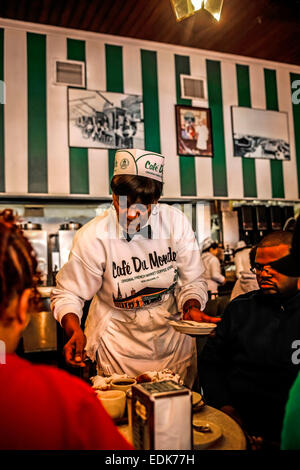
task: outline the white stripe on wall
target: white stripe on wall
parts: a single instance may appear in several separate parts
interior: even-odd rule
[[[221,66],[222,91],[223,105],[224,135],[225,142],[226,162],[228,189],[228,197],[233,199],[238,198],[244,198],[243,174],[242,169],[242,161],[241,157],[234,157],[233,144],[232,127],[231,106],[238,105],[236,70],[236,66],[234,63],[222,61]]]
[[[26,32],[14,30],[6,29],[4,35],[4,78],[6,85],[6,103],[4,107],[5,147],[5,180],[6,192],[12,194],[28,194],[28,183],[28,143],[27,120],[27,69]]]
[[[175,70],[175,63],[174,54],[167,51],[159,51],[157,54],[158,83],[159,100],[160,122],[161,152],[165,156],[164,179],[164,184],[163,197],[180,197],[180,181],[179,158],[177,154],[176,135],[176,124],[175,113],[176,93]]]
[[[105,72],[106,68],[105,61],[105,47],[103,41],[86,41],[86,65],[87,89],[93,90],[106,91],[106,79]],[[89,171],[89,195],[94,197],[105,196],[109,194],[109,181],[108,158],[108,151],[104,149],[88,149]]]
[[[205,198],[208,197],[213,197],[213,188],[212,165],[212,159],[209,157],[195,157],[196,186],[197,190],[197,196]],[[207,80],[206,71],[206,65],[205,58],[194,54],[190,56],[190,72],[192,76],[204,77],[205,80]],[[205,102],[196,100],[192,100],[192,106],[199,107],[208,107],[208,102]]]
[[[47,38],[47,130],[48,172],[48,190],[49,194],[66,195],[70,194],[69,157],[68,143],[67,88],[68,87],[54,84],[55,76],[55,59],[66,60],[67,55],[66,38],[55,35],[48,35]]]
[[[283,68],[277,68],[277,75],[278,101],[279,111],[283,111],[288,112],[289,140],[290,138],[290,151],[291,161],[283,161],[283,175],[284,181],[285,199],[298,199],[298,189],[297,170],[296,155],[294,133],[293,111],[292,106],[291,91],[290,76],[289,71]]]
[[[200,245],[200,246],[202,250],[202,244],[205,238],[210,237],[211,235],[211,219],[210,206],[209,202],[202,202],[196,204],[196,222],[197,226],[196,227],[197,239]]]
[[[251,101],[252,108],[266,109],[265,85],[264,76],[264,70],[262,66],[258,65],[250,65],[249,68],[250,83]],[[257,199],[268,199],[272,198],[272,190],[271,177],[270,162],[267,158],[266,160],[260,159],[255,159],[256,176],[257,188]]]
[[[142,82],[141,59],[141,51],[138,46],[134,46],[125,45],[123,48],[123,75],[124,89],[124,93],[129,94],[135,94],[142,95]]]

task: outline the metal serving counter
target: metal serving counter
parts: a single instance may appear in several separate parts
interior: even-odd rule
[[[43,311],[31,314],[31,318],[29,323],[23,334],[23,341],[24,353],[40,352],[47,351],[57,351],[57,323],[50,310],[50,294],[52,287],[40,287],[39,289],[42,299],[43,307]]]

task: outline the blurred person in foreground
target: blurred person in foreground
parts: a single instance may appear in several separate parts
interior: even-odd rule
[[[31,314],[39,314],[39,296],[37,288],[39,277],[37,270],[37,262],[30,244],[16,224],[11,209],[0,212],[0,334],[1,346],[5,345],[5,360],[0,362],[0,450],[101,450],[132,449],[131,445],[122,437],[91,388],[81,380],[50,366],[34,365],[18,357],[15,352],[22,334],[29,322]]]
[[[300,450],[300,376],[299,372],[290,390],[288,400],[286,405],[281,438],[281,450]],[[287,255],[273,263],[274,268],[283,275],[295,277],[300,277],[300,219],[298,216],[297,220],[289,218],[285,226],[285,230],[291,230],[293,233],[292,245],[290,251]],[[293,363],[300,364],[300,332],[292,345],[293,353],[291,359]]]
[[[249,437],[249,445],[253,448],[262,447],[271,449],[279,447],[281,429],[285,405],[289,390],[299,370],[299,365],[292,362],[293,344],[300,336],[300,294],[298,288],[298,276],[289,277],[277,271],[273,262],[289,253],[292,236],[290,232],[279,231],[269,234],[260,241],[256,250],[254,269],[256,273],[259,289],[237,297],[228,306],[215,332],[215,336],[208,339],[200,358],[200,382],[204,391],[204,398],[208,404],[218,408],[236,419]]]

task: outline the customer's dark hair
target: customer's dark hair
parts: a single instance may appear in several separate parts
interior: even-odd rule
[[[37,286],[40,279],[40,274],[37,268],[38,264],[31,245],[27,239],[23,234],[22,230],[17,226],[13,211],[9,209],[5,209],[0,214],[0,317],[4,313],[10,302],[15,295],[21,295],[25,289],[32,288],[33,293],[32,298],[37,307],[40,301],[40,296],[37,290]]]
[[[257,248],[267,247],[271,247],[279,245],[284,245],[291,246],[292,239],[293,235],[293,233],[289,231],[274,231],[264,236],[257,245]]]
[[[115,175],[111,181],[111,188],[114,194],[121,196],[127,196],[128,200],[128,205],[134,204],[137,200],[143,204],[147,205],[152,203],[160,198],[162,193],[163,185],[160,181],[145,177],[136,175]]]

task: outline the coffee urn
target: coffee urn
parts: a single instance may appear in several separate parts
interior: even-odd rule
[[[71,250],[73,242],[74,237],[76,232],[82,225],[71,221],[60,225],[58,233],[58,241],[60,260],[60,264],[59,269],[68,261],[69,254]]]
[[[42,285],[46,286],[47,282],[48,270],[48,254],[47,235],[47,231],[42,229],[42,225],[38,223],[33,223],[30,221],[20,224],[20,227],[23,231],[25,236],[30,242],[35,252],[37,258],[38,264],[38,268],[41,274]]]

